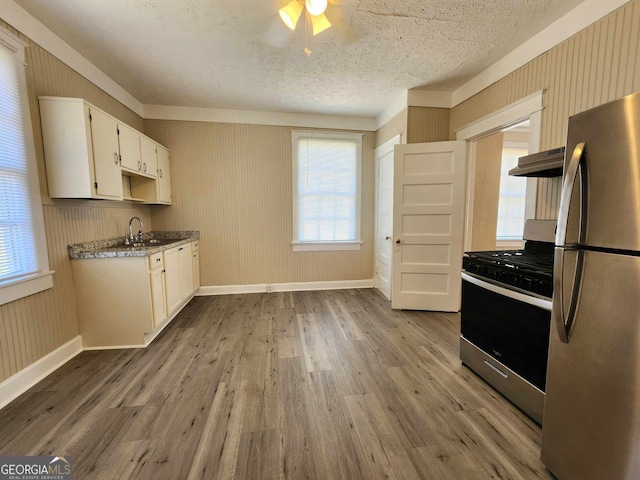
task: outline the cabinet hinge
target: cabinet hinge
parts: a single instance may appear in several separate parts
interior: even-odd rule
[[[94,184],[97,191],[98,187],[98,183],[96,182]]]

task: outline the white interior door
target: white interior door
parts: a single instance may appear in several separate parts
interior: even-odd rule
[[[376,156],[377,175],[376,186],[376,232],[374,285],[387,299],[391,299],[392,250],[393,230],[393,185],[394,163],[394,146],[400,142],[400,137],[398,136],[377,148],[375,152]]]
[[[466,151],[466,141],[452,141],[402,145],[395,146],[394,163],[393,239],[392,307],[398,309],[458,311],[460,302],[462,251],[464,218]]]

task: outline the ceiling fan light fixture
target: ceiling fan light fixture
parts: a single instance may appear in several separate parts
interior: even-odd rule
[[[331,27],[332,25],[328,19],[325,14],[321,14],[317,16],[311,16],[311,20],[313,32],[313,37],[320,33]]]
[[[282,20],[289,29],[295,30],[298,21],[302,13],[302,6],[298,0],[293,0],[284,7],[279,10],[279,14]]]
[[[327,7],[327,0],[305,0],[305,6],[308,13],[312,16],[318,16],[323,15]]]

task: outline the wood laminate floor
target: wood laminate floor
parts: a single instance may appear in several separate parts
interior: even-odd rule
[[[540,427],[461,364],[458,357],[459,315],[391,310],[388,302],[372,289],[240,295],[194,298],[158,339],[145,349],[84,352],[0,411],[0,455],[72,455],[75,479],[350,479],[553,479],[539,459]]]

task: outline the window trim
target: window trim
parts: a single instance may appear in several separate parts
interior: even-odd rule
[[[361,210],[362,200],[362,149],[363,133],[327,131],[291,130],[292,152],[292,238],[291,246],[294,252],[303,251],[333,251],[360,250],[362,244],[361,229],[362,214]],[[299,222],[298,213],[298,150],[300,140],[308,138],[331,140],[342,140],[356,142],[356,184],[355,239],[351,241],[299,241],[298,236],[298,226]]]
[[[29,187],[29,194],[36,252],[36,259],[38,268],[36,272],[0,282],[0,305],[52,288],[53,284],[52,276],[54,271],[49,270],[49,266],[43,213],[36,159],[35,148],[27,86],[25,68],[18,68],[17,71],[23,124]],[[0,48],[7,48],[14,53],[19,64],[25,66],[25,48],[29,45],[11,33],[0,26]]]

